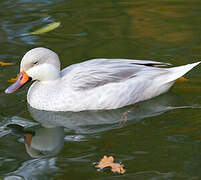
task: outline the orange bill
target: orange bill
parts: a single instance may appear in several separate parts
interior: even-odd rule
[[[14,83],[5,90],[5,92],[6,94],[15,92],[17,90],[22,87],[28,82],[32,79],[26,74],[28,73],[24,72],[21,72],[16,82]]]
[[[29,133],[25,134],[24,135],[24,139],[26,144],[29,146],[31,145],[32,138],[32,134],[27,134]]]

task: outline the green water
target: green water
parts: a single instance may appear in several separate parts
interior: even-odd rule
[[[201,27],[200,23],[201,11],[201,2],[197,0],[148,0],[106,0],[97,1],[87,0],[65,0],[37,0],[33,1],[23,0],[1,0],[0,5],[0,61],[13,62],[12,66],[0,67],[0,142],[0,179],[92,179],[103,180],[107,179],[166,180],[194,180],[201,179],[201,96],[201,66],[194,68],[186,77],[190,80],[186,82],[178,82],[168,93],[138,105],[133,110],[129,107],[111,111],[72,113],[61,113],[41,112],[26,106],[26,100],[27,86],[13,94],[9,95],[4,94],[4,90],[11,84],[7,81],[18,73],[20,61],[25,52],[32,48],[41,46],[50,48],[58,53],[63,67],[71,64],[98,57],[113,58],[147,59],[167,62],[177,65],[185,64],[201,60]],[[98,171],[93,167],[104,155],[113,155],[116,161],[124,164],[127,172],[123,175],[112,173],[108,170]],[[61,21],[61,26],[53,31],[39,35],[24,35],[49,23]],[[25,133],[33,135],[34,149],[25,148],[26,141],[23,137]],[[122,121],[122,114],[128,111],[127,121]]]

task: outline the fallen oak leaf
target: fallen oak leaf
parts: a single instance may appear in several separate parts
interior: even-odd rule
[[[12,83],[17,81],[17,80],[19,76],[19,74],[16,74],[18,75],[14,78],[9,79],[8,82]]]
[[[13,63],[9,62],[1,62],[0,60],[0,65],[2,66],[6,66],[13,65]]]
[[[29,33],[34,35],[46,33],[55,29],[60,26],[61,22],[55,22],[51,23],[35,31]]]
[[[120,173],[121,174],[125,173],[125,169],[124,165],[117,163],[113,163],[111,171],[114,172]]]
[[[125,166],[123,164],[115,163],[114,162],[114,158],[111,156],[107,157],[105,154],[104,157],[99,161],[98,165],[94,166],[97,168],[103,169],[107,167],[111,167],[111,171],[114,172],[120,173],[121,174],[125,173]]]
[[[107,157],[105,154],[104,156],[99,162],[97,166],[96,164],[96,168],[98,168],[102,169],[109,166],[114,163],[114,158],[111,156]]]

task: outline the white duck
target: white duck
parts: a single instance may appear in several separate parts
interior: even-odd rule
[[[165,66],[170,64],[160,62],[123,59],[94,59],[72,65],[60,71],[60,62],[56,53],[46,48],[39,47],[31,50],[26,53],[21,61],[19,78],[16,82],[5,90],[5,93],[12,93],[24,85],[30,80],[35,81],[29,89],[27,97],[28,102],[33,108],[50,111],[80,111],[89,110],[114,109],[133,104],[159,95],[167,91],[172,86],[175,81],[201,62],[170,68],[158,68],[161,66]]]

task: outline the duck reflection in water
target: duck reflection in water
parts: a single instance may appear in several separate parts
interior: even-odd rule
[[[179,108],[183,108],[183,103],[181,99],[177,96],[171,93],[166,94],[150,100],[139,103],[134,106],[130,106],[118,109],[112,110],[85,111],[79,112],[61,112],[43,111],[35,109],[30,106],[28,106],[29,111],[34,120],[42,124],[43,127],[50,127],[54,126],[65,127],[71,130],[73,130],[78,134],[87,134],[96,133],[108,130],[122,127],[122,123],[125,126],[131,123],[136,123],[145,118],[157,116],[163,113],[172,109]]]
[[[172,109],[190,107],[188,106],[180,106],[185,103],[178,97],[171,93],[169,93],[141,103],[134,107],[130,106],[115,110],[97,111],[73,112],[60,112],[44,111],[38,110],[28,106],[29,111],[34,120],[40,123],[42,127],[36,128],[31,132],[23,128],[11,127],[13,134],[19,134],[24,137],[24,141],[27,153],[32,157],[35,158],[41,157],[54,156],[59,153],[63,146],[64,142],[64,128],[66,128],[75,131],[76,134],[87,134],[96,133],[108,130],[117,128],[121,128],[122,121],[123,119],[124,126],[128,125],[131,123],[136,123],[145,118],[157,116]],[[121,118],[126,114],[126,120]]]
[[[11,133],[13,134],[24,138],[24,142],[27,153],[33,158],[46,157],[50,157],[54,156],[58,154],[62,148],[64,144],[64,128],[62,127],[42,127],[36,128],[33,130],[27,130],[23,127],[19,125],[13,124],[11,124],[7,126],[11,129]]]

